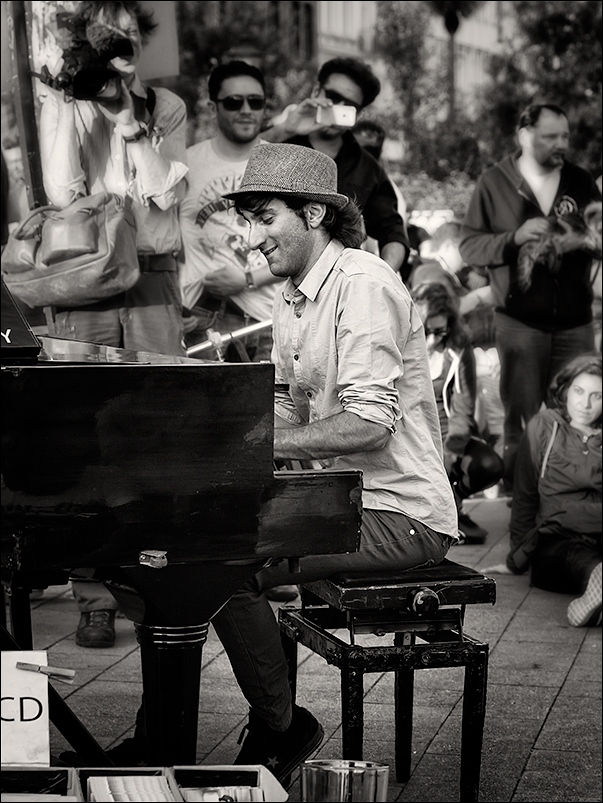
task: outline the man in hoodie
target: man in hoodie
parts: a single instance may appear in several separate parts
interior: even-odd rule
[[[525,425],[540,408],[551,380],[565,362],[594,347],[589,275],[593,254],[584,249],[583,238],[569,224],[592,201],[601,197],[594,180],[587,172],[565,159],[569,144],[569,122],[564,110],[552,104],[532,104],[520,115],[518,127],[519,150],[485,171],[478,181],[462,226],[460,248],[463,259],[469,264],[488,268],[495,309],[496,344],[501,362],[500,391],[505,411],[504,433],[505,484],[508,491],[512,491],[515,454]],[[523,269],[526,246],[551,237],[552,225],[557,228],[554,245],[542,259],[533,262],[528,277]]]

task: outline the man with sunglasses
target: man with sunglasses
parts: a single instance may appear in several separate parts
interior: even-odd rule
[[[232,332],[255,323],[271,319],[276,278],[271,274],[264,256],[248,247],[245,221],[232,209],[232,204],[223,198],[223,194],[238,188],[252,148],[258,142],[266,104],[264,76],[258,68],[243,61],[235,61],[215,67],[208,80],[209,103],[214,113],[217,126],[217,136],[188,147],[189,187],[180,207],[180,220],[185,258],[180,271],[180,283],[185,313],[186,343],[188,347],[206,340],[208,328],[220,333]],[[252,361],[269,360],[272,345],[271,328],[230,343],[224,356],[231,361]]]
[[[354,107],[358,114],[376,98],[380,91],[380,83],[368,64],[353,58],[335,58],[323,63],[311,96],[275,119],[271,128],[261,134],[265,140],[276,142],[284,142],[311,147],[328,155],[336,162],[338,170],[338,191],[355,199],[362,211],[367,235],[378,242],[380,256],[398,273],[410,248],[404,222],[398,211],[398,203],[393,186],[383,167],[358,142],[348,127],[326,125],[316,122],[316,111],[318,107],[345,105]]]

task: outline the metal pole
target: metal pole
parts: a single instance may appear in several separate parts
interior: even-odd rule
[[[242,338],[246,336],[270,327],[272,324],[272,319],[260,322],[242,328],[231,333],[220,334],[220,348],[227,344],[233,340]],[[191,357],[202,352],[216,348],[216,343],[212,340],[208,340],[193,346],[187,349],[187,356]]]
[[[29,53],[28,20],[31,26],[31,3],[20,0],[9,0],[7,7],[7,21],[9,29],[9,42],[14,66],[13,85],[13,97],[23,159],[23,167],[29,205],[30,209],[47,204],[46,195],[44,190],[40,152],[35,110],[35,98],[33,90]]]

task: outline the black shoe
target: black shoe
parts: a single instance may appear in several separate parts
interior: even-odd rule
[[[81,614],[80,621],[76,633],[75,641],[78,646],[89,648],[103,648],[112,647],[115,642],[115,630],[114,626],[115,610],[98,610]]]
[[[127,767],[146,766],[143,756],[143,751],[139,741],[134,738],[128,738],[115,747],[104,751],[108,758],[116,767]],[[59,760],[65,765],[73,767],[87,767],[91,766],[90,762],[82,758],[78,753],[70,751],[64,751],[59,756]]]
[[[261,764],[267,767],[283,786],[287,786],[292,771],[319,747],[324,737],[324,730],[320,724],[308,710],[294,705],[292,723],[285,732],[277,732],[270,728],[257,716],[250,712],[249,722],[242,731],[239,743],[247,730],[241,750],[234,762],[235,765]]]
[[[266,590],[264,594],[267,599],[277,602],[290,602],[295,600],[299,596],[298,585],[280,585]]]
[[[464,543],[471,544],[481,544],[485,543],[488,532],[476,523],[465,513],[458,513],[458,522],[459,528],[462,532],[465,538]]]

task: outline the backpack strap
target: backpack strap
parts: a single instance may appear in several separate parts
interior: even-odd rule
[[[153,88],[147,86],[146,89],[147,93],[146,104],[146,108],[148,112],[150,117],[152,117],[155,108],[156,102],[156,94]]]

